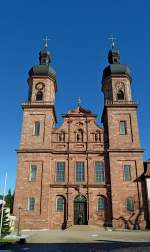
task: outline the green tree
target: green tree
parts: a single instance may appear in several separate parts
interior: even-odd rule
[[[6,236],[6,235],[10,234],[10,221],[8,217],[8,213],[6,208],[4,208],[3,213],[2,228],[1,233],[2,237]],[[1,220],[2,209],[1,207],[0,210],[0,218]]]
[[[11,189],[9,189],[7,195],[5,196],[6,206],[6,207],[10,208],[10,213],[14,212],[13,211],[13,208],[14,194],[11,194]]]

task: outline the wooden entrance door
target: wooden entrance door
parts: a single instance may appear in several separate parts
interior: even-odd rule
[[[86,225],[87,223],[87,202],[85,197],[80,195],[81,196],[77,196],[74,201],[74,224],[77,225]]]

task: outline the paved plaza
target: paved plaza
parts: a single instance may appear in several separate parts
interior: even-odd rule
[[[20,252],[24,251],[31,252],[74,252],[104,252],[108,251],[119,252],[150,252],[150,232],[148,231],[103,231],[94,229],[86,231],[87,230],[68,230],[70,229],[64,231],[60,230],[50,231],[27,231],[22,233],[27,239],[27,244],[15,244],[5,247],[5,249],[12,251]]]

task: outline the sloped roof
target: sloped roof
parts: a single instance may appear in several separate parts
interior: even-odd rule
[[[64,114],[63,117],[70,116],[92,116],[96,117],[95,113],[94,115],[90,110],[84,108],[79,105],[77,107],[73,109],[68,111],[68,113]]]

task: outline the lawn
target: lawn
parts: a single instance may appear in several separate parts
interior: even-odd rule
[[[6,239],[2,238],[4,239],[0,239],[0,243],[8,243],[15,242],[17,240],[11,239]]]

